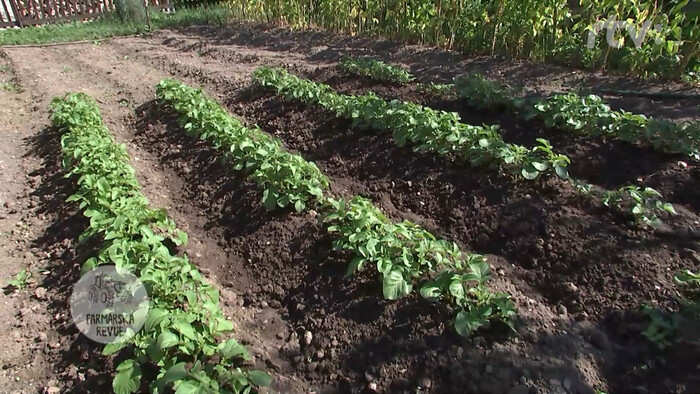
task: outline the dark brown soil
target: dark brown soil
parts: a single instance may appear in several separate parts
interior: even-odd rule
[[[283,101],[253,88],[231,101],[229,109],[282,139],[286,145],[318,164],[339,185],[353,193],[369,196],[392,216],[416,221],[440,234],[478,252],[495,254],[515,264],[506,275],[534,285],[550,304],[563,306],[575,319],[606,322],[609,336],[622,335],[626,340],[631,326],[636,335],[635,351],[628,355],[623,349],[613,349],[636,361],[648,354],[643,342],[639,336],[640,320],[637,311],[645,303],[672,305],[673,291],[658,290],[672,287],[670,272],[694,268],[696,263],[689,257],[697,242],[682,238],[661,238],[626,225],[627,218],[616,216],[604,209],[578,200],[561,184],[530,185],[497,178],[495,173],[416,154],[394,146],[387,135],[373,131],[352,130],[347,121],[337,119],[321,110]],[[617,154],[620,161],[650,161],[675,165],[676,157],[669,158],[622,143],[615,143],[614,148],[605,148]],[[589,158],[585,162],[594,169],[573,166],[574,174],[604,185],[615,182],[616,171],[601,172]],[[417,93],[405,87],[372,86],[372,90],[388,98],[421,101]],[[330,77],[317,79],[347,93],[365,92],[367,87],[332,73]],[[630,387],[624,363],[619,361],[614,368],[612,388]],[[590,145],[604,146],[589,139],[559,138],[560,146],[575,141],[572,152],[577,153]],[[523,140],[531,141],[540,136],[550,137],[541,127],[519,127]],[[692,195],[671,189],[674,203],[694,200]],[[495,114],[485,114],[485,123],[502,123],[507,114],[494,122]],[[692,163],[678,178],[697,170]],[[681,221],[687,223],[697,221],[692,213]],[[574,155],[571,160],[584,162],[585,156]],[[461,386],[448,386],[452,391]],[[602,175],[593,180],[591,174]]]

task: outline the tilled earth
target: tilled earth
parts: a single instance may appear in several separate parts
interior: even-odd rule
[[[48,127],[48,104],[53,96],[80,90],[98,99],[107,127],[126,145],[145,194],[154,206],[164,207],[191,238],[185,251],[222,293],[225,313],[235,322],[237,335],[251,350],[257,364],[275,375],[273,389],[282,392],[570,392],[689,392],[700,385],[699,347],[687,343],[661,351],[640,336],[648,321],[640,311],[642,305],[672,306],[676,291],[671,276],[682,269],[697,269],[700,262],[697,236],[700,172],[696,162],[621,143],[556,133],[506,114],[475,111],[458,102],[423,97],[415,88],[386,85],[339,74],[334,65],[342,54],[372,54],[408,65],[419,77],[440,79],[474,69],[514,79],[541,93],[579,86],[661,89],[657,83],[639,87],[636,82],[549,67],[472,59],[437,51],[310,32],[294,33],[257,26],[234,26],[224,29],[206,28],[160,32],[149,37],[106,40],[101,43],[3,49],[3,78],[19,88],[0,91],[3,108],[2,156],[3,180],[0,222],[3,240],[1,274],[7,279],[23,268],[33,271],[35,281],[25,290],[4,295],[4,313],[0,379],[0,392],[100,392],[109,390],[111,362],[75,332],[65,303],[83,255],[73,246],[85,222],[65,200],[73,185],[60,177],[58,135]],[[164,112],[153,100],[156,82],[170,76],[201,87],[225,105],[233,115],[280,138],[288,148],[315,162],[331,179],[334,193],[368,196],[394,220],[409,219],[468,250],[486,254],[494,269],[493,288],[512,294],[519,310],[518,333],[495,327],[467,340],[452,331],[449,313],[415,296],[391,303],[382,299],[376,275],[369,268],[354,278],[343,278],[349,256],[334,251],[315,214],[266,213],[254,186],[218,160],[219,155],[203,143],[186,136],[171,113]],[[560,182],[533,184],[512,181],[492,172],[398,148],[386,133],[357,129],[319,109],[286,102],[250,84],[251,72],[261,65],[282,66],[347,93],[374,91],[387,98],[399,98],[459,112],[467,123],[501,124],[505,140],[528,144],[543,136],[573,159],[572,174],[609,189],[634,182],[657,188],[680,211],[661,231],[642,231],[629,225],[629,218],[606,210],[597,202],[580,201]],[[616,106],[677,120],[698,117],[699,101],[610,97]]]

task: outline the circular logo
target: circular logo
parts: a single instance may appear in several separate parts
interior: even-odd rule
[[[128,272],[119,273],[114,265],[102,265],[87,273],[75,284],[70,301],[70,307],[73,320],[80,331],[90,339],[105,344],[112,342],[121,334],[130,329],[136,332],[143,328],[149,309],[149,301],[146,289],[142,282],[134,275]]]

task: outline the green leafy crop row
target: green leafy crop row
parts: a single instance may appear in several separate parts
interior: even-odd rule
[[[243,368],[242,363],[249,358],[245,348],[232,338],[226,339],[233,326],[225,317],[218,305],[219,297],[217,290],[208,284],[186,257],[173,255],[165,244],[183,245],[187,240],[186,234],[177,229],[164,210],[149,209],[147,199],[142,195],[124,146],[116,143],[103,123],[96,103],[85,94],[76,93],[52,100],[52,123],[64,132],[61,141],[64,166],[70,170],[67,176],[77,179],[78,191],[67,200],[77,202],[91,223],[80,239],[95,237],[102,240],[101,250],[83,264],[83,273],[103,264],[114,264],[119,272],[133,272],[146,286],[151,302],[144,328],[137,333],[130,329],[102,350],[105,355],[123,353],[130,356],[119,364],[113,382],[113,389],[118,394],[136,393],[145,383],[152,393],[248,393],[256,387],[270,384],[270,377],[264,372]],[[145,382],[143,372],[146,366],[159,372],[152,380]]]
[[[443,93],[449,86],[471,106],[481,109],[492,110],[506,109],[520,113],[527,119],[537,118],[542,119],[547,127],[595,136],[603,135],[609,137],[618,138],[627,142],[641,144],[663,152],[684,154],[696,159],[700,159],[700,122],[688,122],[680,125],[670,121],[651,118],[641,114],[634,114],[623,110],[617,111],[611,109],[601,97],[593,94],[582,96],[574,92],[553,95],[545,99],[533,103],[519,97],[519,92],[507,86],[502,86],[477,73],[455,78],[453,85],[443,85]]]
[[[472,74],[465,77],[455,79],[455,88],[459,96],[476,108],[492,110],[506,109],[516,113],[525,114],[526,118],[541,117],[548,127],[557,127],[564,130],[576,130],[593,135],[603,134],[617,137],[629,142],[645,143],[663,151],[674,153],[684,153],[697,158],[700,145],[700,122],[679,126],[671,122],[652,119],[622,111],[612,111],[608,105],[603,104],[602,99],[594,95],[582,98],[575,93],[563,95],[555,95],[534,105],[516,96],[516,91],[510,88],[500,86],[478,74]],[[675,210],[672,205],[661,200],[662,195],[652,188],[631,185],[622,187],[616,190],[605,190],[595,187],[580,180],[568,179],[582,196],[593,196],[602,199],[604,205],[630,213],[639,224],[654,226],[660,224],[659,215],[665,212],[675,214]]]
[[[616,138],[633,143],[639,143],[663,152],[685,154],[700,161],[700,122],[691,122],[683,124],[678,124],[665,120],[650,118],[644,115],[631,113],[623,110],[617,111],[611,109],[599,96],[593,95],[581,96],[573,92],[565,94],[557,94],[535,104],[530,111],[530,117],[539,117],[544,121],[547,127],[556,127],[562,130],[577,132],[594,136],[603,135]]]
[[[327,196],[328,180],[323,176],[323,194],[314,195],[323,221],[328,232],[336,237],[335,249],[351,251],[355,255],[348,269],[348,276],[368,263],[374,264],[381,275],[384,298],[393,300],[410,294],[415,284],[422,281],[421,294],[431,300],[444,300],[456,310],[455,327],[460,335],[468,335],[495,320],[503,321],[512,327],[515,314],[514,306],[506,294],[490,292],[485,284],[490,276],[490,266],[482,256],[462,254],[456,244],[441,240],[419,226],[408,221],[393,224],[370,201],[357,196],[348,201]],[[260,153],[255,149],[240,149],[242,142],[251,137],[265,142],[271,139],[258,129],[250,130],[231,117],[219,104],[205,96],[201,91],[172,80],[165,80],[158,85],[157,94],[161,101],[180,115],[180,122],[189,132],[211,141],[218,150],[238,152],[231,160],[237,170],[248,168],[255,171]],[[292,165],[314,169],[313,174],[317,173],[317,167],[297,155],[286,155],[288,163],[276,163],[281,168]],[[269,177],[279,177],[275,171],[256,175],[257,183],[267,184]],[[274,155],[273,149],[282,150],[277,141],[267,154]],[[292,179],[299,171],[285,173]],[[270,204],[272,208],[286,204]],[[425,282],[436,276],[436,281]]]
[[[548,127],[558,127],[565,130],[580,130],[595,135],[614,135],[629,142],[645,142],[658,149],[676,153],[685,153],[697,158],[700,145],[700,122],[679,126],[671,122],[649,119],[642,115],[636,115],[623,111],[612,111],[599,97],[592,95],[583,99],[574,93],[553,96],[546,100],[533,105],[518,97],[518,93],[515,89],[505,86],[501,86],[477,73],[455,78],[453,84],[421,84],[421,88],[436,95],[456,94],[475,108],[492,111],[505,109],[517,113],[529,113],[529,118],[541,116]],[[580,180],[567,178],[581,195],[601,198],[605,206],[631,213],[637,222],[644,225],[658,225],[660,220],[658,215],[664,212],[675,213],[673,206],[661,200],[662,195],[652,188],[641,188],[635,185],[622,187],[617,190],[602,190]]]
[[[411,73],[399,67],[394,66],[381,61],[367,58],[360,58],[344,57],[339,63],[340,68],[345,72],[350,74],[368,77],[378,81],[398,83],[399,84],[406,84],[411,82],[416,79]]]
[[[388,299],[396,299],[412,293],[415,281],[421,281],[420,294],[431,301],[444,300],[456,310],[455,329],[460,335],[469,336],[478,329],[488,325],[494,319],[507,323],[512,328],[516,308],[506,293],[491,293],[485,283],[490,277],[490,265],[483,256],[474,254],[463,254],[455,243],[437,239],[431,233],[408,221],[393,223],[382,214],[370,201],[360,197],[349,200],[329,198],[328,204],[331,209],[326,210],[323,219],[329,232],[337,236],[333,246],[337,249],[352,251],[355,255],[348,268],[347,276],[369,263],[375,264],[382,277],[384,297]],[[426,275],[435,279],[426,281]]]
[[[535,179],[541,174],[549,174],[554,173],[564,179],[568,178],[567,166],[571,163],[567,156],[555,153],[550,144],[545,139],[537,139],[537,147],[531,148],[504,142],[497,130],[497,126],[475,126],[461,123],[459,115],[455,113],[435,110],[412,103],[395,100],[389,102],[371,93],[359,96],[337,94],[329,86],[302,79],[279,68],[260,67],[254,74],[254,80],[262,86],[273,88],[285,98],[318,105],[334,113],[338,116],[354,120],[354,124],[381,130],[391,130],[396,144],[402,146],[409,142],[419,151],[432,152],[445,156],[452,155],[469,162],[474,166],[486,165],[501,168],[516,176],[521,176],[527,179]]]
[[[700,159],[700,122],[689,122],[682,124],[656,119],[622,110],[618,111],[613,110],[599,96],[593,95],[581,96],[576,93],[556,94],[533,104],[517,96],[520,92],[507,86],[502,86],[477,73],[473,73],[454,78],[453,84],[421,84],[421,89],[440,95],[456,93],[470,105],[476,108],[490,110],[506,109],[522,112],[527,119],[538,117],[543,120],[547,127],[597,136],[602,135],[621,139],[631,143],[639,143],[663,152],[685,154],[696,159]],[[353,59],[353,67],[345,67],[341,61],[341,67],[351,74],[366,76],[379,81],[387,80],[382,73],[374,71],[375,66],[370,62]],[[404,79],[392,81],[406,85],[416,78],[406,71],[379,61],[381,68],[400,70],[407,74]]]
[[[306,161],[299,154],[293,154],[282,149],[279,141],[256,128],[250,129],[229,115],[216,101],[206,98],[201,91],[174,80],[162,80],[157,87],[157,96],[179,114],[179,121],[186,131],[212,144],[217,150],[222,151],[227,160],[233,163],[235,170],[248,170],[250,179],[257,183],[263,191],[263,204],[268,209],[291,205],[299,212],[303,211],[309,203],[319,200],[328,188],[328,180],[314,163]]]

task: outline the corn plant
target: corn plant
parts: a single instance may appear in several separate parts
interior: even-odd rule
[[[157,87],[157,95],[160,100],[179,114],[179,122],[187,132],[211,143],[215,149],[221,151],[227,160],[232,163],[235,170],[245,170],[252,181],[256,182],[263,191],[262,202],[267,209],[292,206],[299,213],[322,198],[324,191],[328,189],[328,180],[314,163],[306,161],[299,154],[293,154],[282,149],[280,142],[257,128],[248,128],[232,117],[215,101],[207,97],[201,90],[192,88],[178,81],[172,80],[162,80]]]
[[[403,69],[386,63],[381,61],[367,58],[354,58],[345,56],[339,63],[341,70],[351,75],[364,76],[378,81],[389,82],[404,85],[411,82],[416,79],[411,73]]]
[[[621,70],[642,76],[658,76],[678,78],[688,71],[697,71],[700,46],[697,9],[693,11],[693,2],[686,0],[662,2],[647,0],[551,0],[537,1],[507,0],[503,1],[487,0],[474,1],[450,0],[414,0],[383,2],[348,0],[249,0],[231,2],[232,10],[237,17],[250,20],[281,23],[295,27],[322,27],[351,34],[377,35],[410,43],[420,42],[473,54],[504,54],[514,57],[535,60],[554,60],[576,66]],[[602,31],[593,37],[591,49],[585,44],[601,19],[624,21],[638,32],[642,31],[644,23],[660,27],[647,29],[644,36],[621,40],[619,49],[614,49],[605,42],[606,32]]]
[[[531,180],[536,179],[542,174],[555,174],[564,178],[568,177],[567,167],[569,160],[566,156],[554,153],[549,143],[540,139],[538,147],[530,148],[504,142],[498,132],[498,126],[475,126],[462,123],[457,113],[436,110],[413,103],[396,100],[389,102],[371,93],[359,96],[337,94],[328,86],[299,78],[282,69],[263,67],[255,71],[254,80],[263,87],[273,88],[284,98],[321,106],[337,116],[353,120],[353,125],[391,131],[394,140],[399,147],[411,143],[416,151],[437,153],[442,156],[454,156],[475,166],[490,166],[500,168],[517,177],[521,177]]]
[[[206,392],[211,393],[247,393],[256,387],[270,384],[270,378],[265,372],[247,369],[243,363],[249,357],[244,347],[232,338],[226,339],[234,325],[225,318],[218,304],[219,294],[189,261],[186,255],[181,257],[172,254],[166,244],[182,245],[187,242],[187,234],[177,229],[164,210],[150,209],[137,181],[124,146],[116,143],[103,123],[96,103],[85,94],[76,93],[52,100],[52,124],[63,132],[61,140],[63,164],[69,171],[67,175],[77,181],[78,191],[67,200],[77,203],[90,222],[81,239],[92,238],[101,242],[101,250],[83,264],[82,271],[86,272],[100,265],[113,264],[119,272],[133,272],[147,287],[151,303],[144,327],[138,333],[128,330],[102,349],[105,355],[119,354],[122,361],[117,365],[112,387],[117,394],[136,393],[142,385],[144,367],[158,372],[150,382],[145,382],[153,393],[175,392],[180,393]]]

